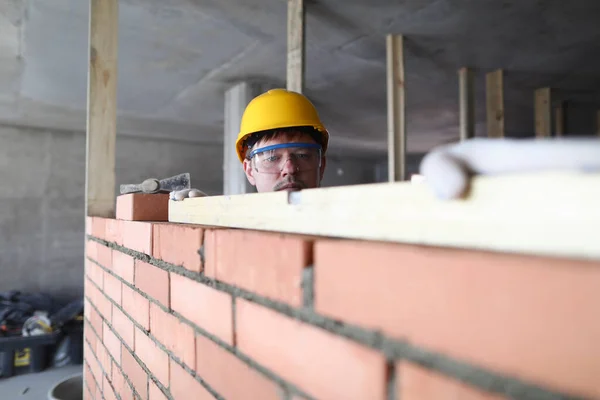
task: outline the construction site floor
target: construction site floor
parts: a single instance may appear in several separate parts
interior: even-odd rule
[[[48,393],[52,387],[65,378],[69,377],[82,371],[82,365],[74,365],[58,368],[53,368],[40,372],[14,376],[9,378],[0,378],[0,398],[3,400],[44,400],[48,399]]]

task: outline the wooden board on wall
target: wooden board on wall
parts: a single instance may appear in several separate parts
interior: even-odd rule
[[[87,117],[86,164],[86,216],[114,217],[115,209],[115,153],[116,131],[116,109],[118,38],[118,0],[90,0],[90,7],[88,94]]]
[[[503,84],[503,70],[500,69],[486,74],[486,103],[487,125],[488,137],[495,138],[505,137],[505,120]]]
[[[436,199],[427,185],[404,182],[371,184],[312,189],[289,194],[285,192],[260,193],[187,199],[181,202],[169,201],[169,221],[174,222],[367,240],[385,241],[567,257],[600,259],[600,248],[597,232],[600,220],[600,174],[554,173],[474,177],[469,195],[462,199],[444,201]]]

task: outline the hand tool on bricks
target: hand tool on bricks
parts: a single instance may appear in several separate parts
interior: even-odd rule
[[[177,191],[190,188],[190,173],[185,173],[162,179],[149,178],[138,184],[124,184],[120,185],[120,194],[139,193],[153,194],[158,193],[168,193],[173,191]]]

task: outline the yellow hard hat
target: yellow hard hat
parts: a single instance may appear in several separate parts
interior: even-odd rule
[[[323,154],[327,148],[329,136],[328,132],[322,123],[314,106],[304,95],[284,89],[272,89],[254,98],[247,106],[241,118],[240,129],[236,143],[236,150],[241,163],[244,159],[246,148],[245,143],[246,139],[253,134],[258,132],[282,128],[310,126],[317,130],[322,136]]]

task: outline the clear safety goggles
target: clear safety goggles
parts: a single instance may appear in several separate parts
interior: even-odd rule
[[[288,161],[294,166],[297,172],[309,171],[318,169],[321,165],[321,158],[322,150],[320,145],[312,143],[287,143],[268,146],[251,151],[249,158],[253,160],[255,170],[260,173],[280,173],[283,169]]]

